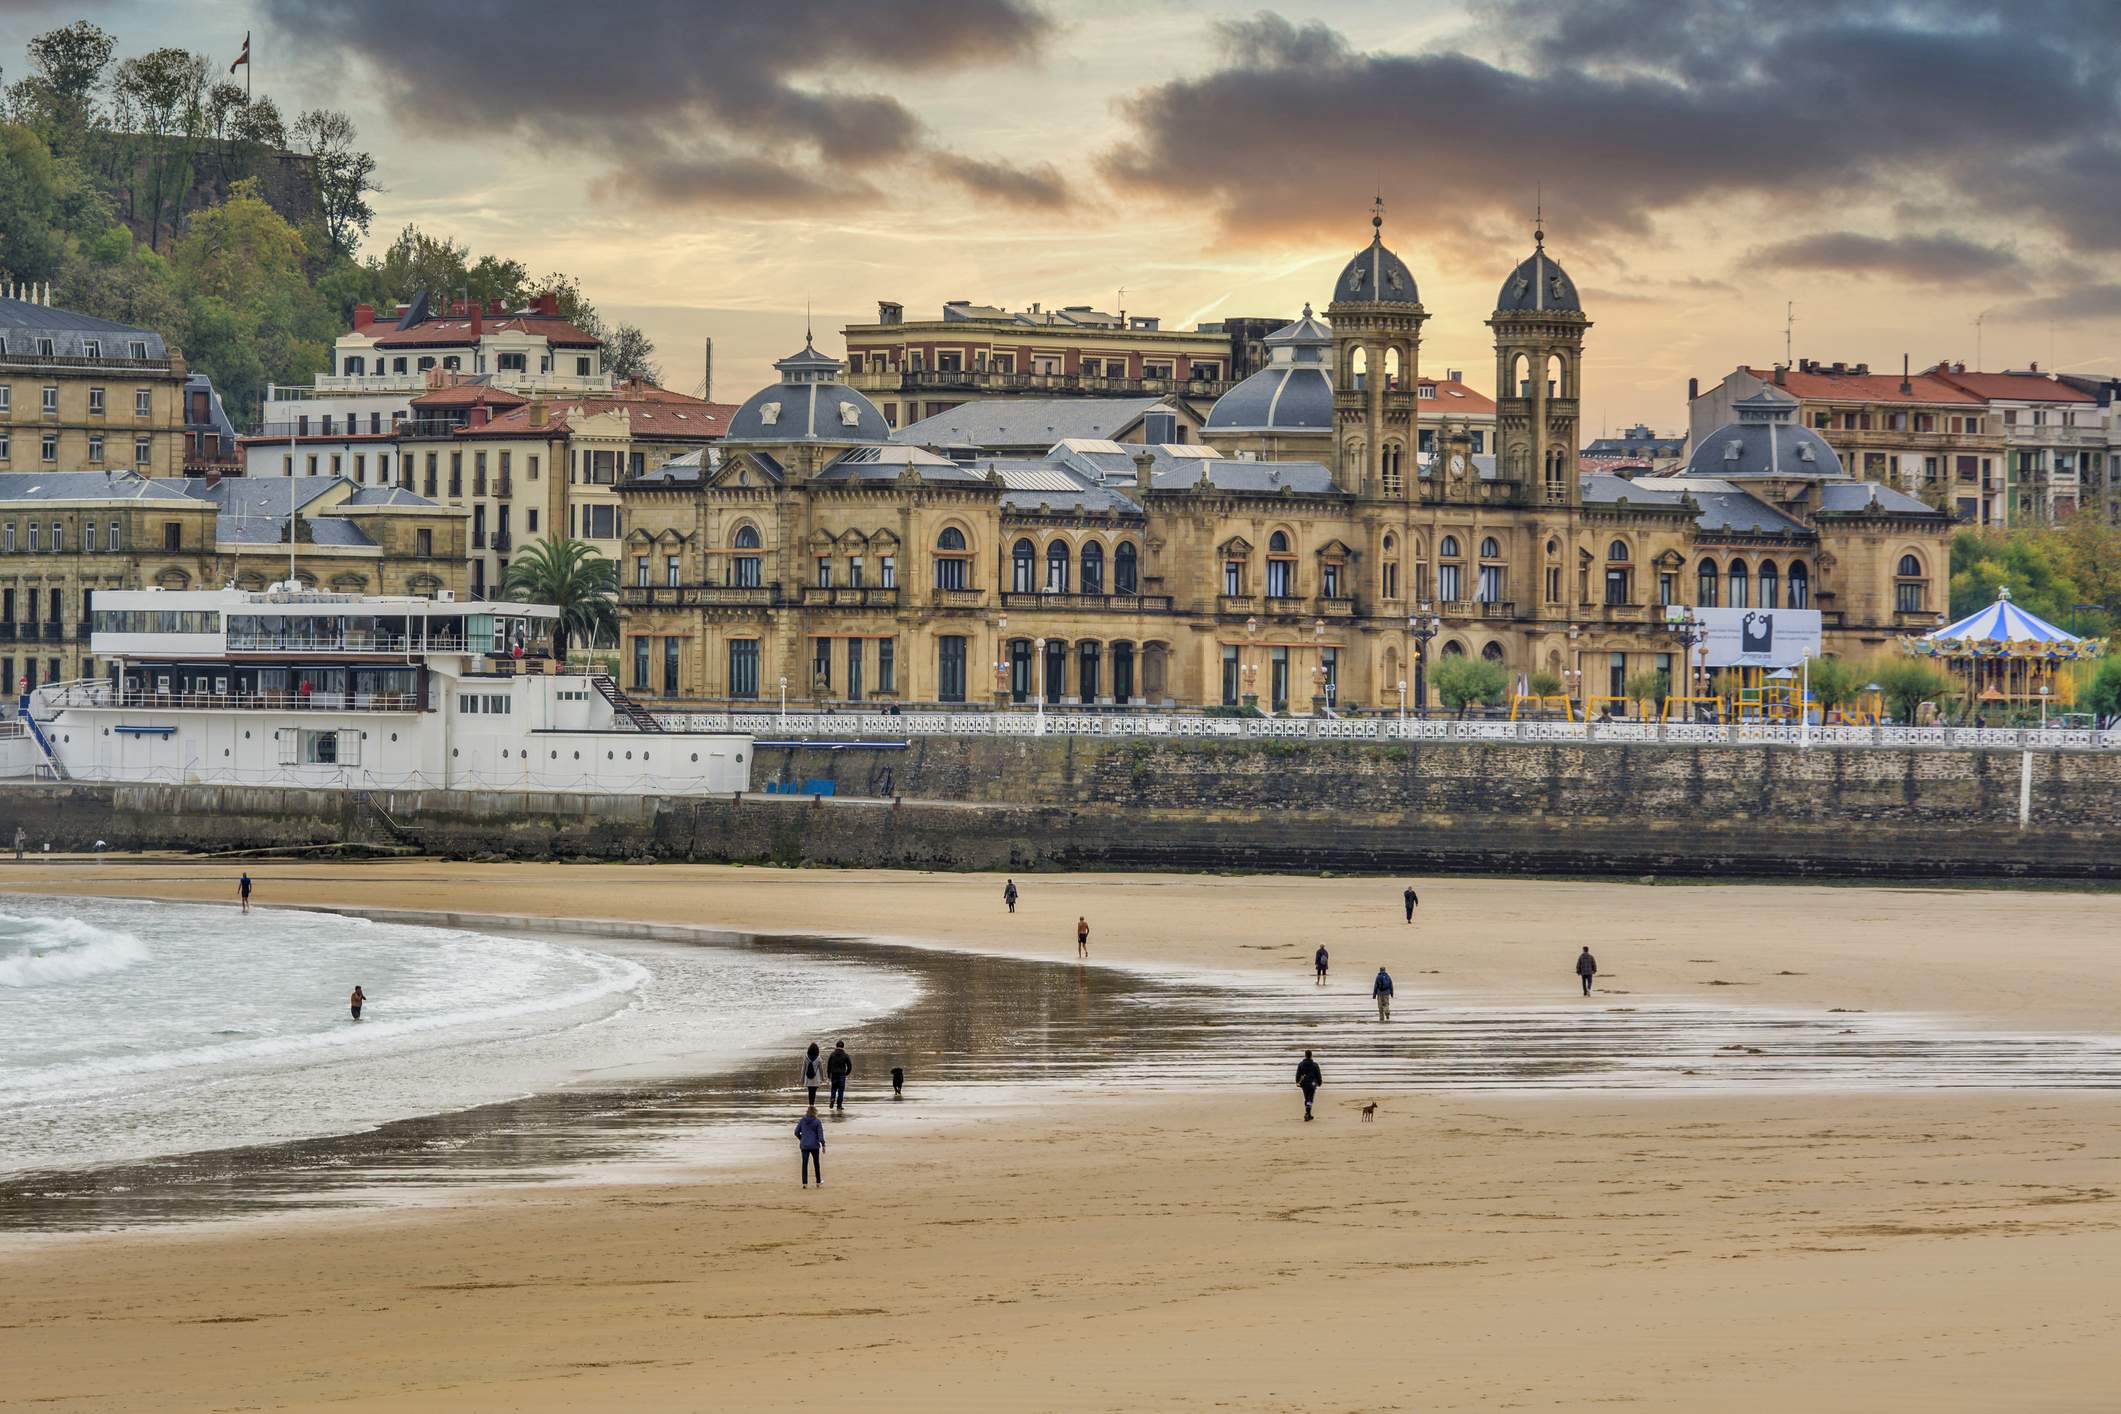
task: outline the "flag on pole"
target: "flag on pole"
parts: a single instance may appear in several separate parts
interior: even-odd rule
[[[251,61],[251,42],[250,33],[247,32],[238,58],[230,65],[229,72],[232,75],[238,67],[247,67]]]

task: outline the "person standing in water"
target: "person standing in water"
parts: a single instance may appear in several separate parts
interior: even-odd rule
[[[1583,996],[1591,995],[1594,980],[1599,967],[1588,946],[1584,945],[1574,967],[1581,983]]]
[[[350,1009],[352,1020],[356,1022],[360,1021],[365,1000],[365,994],[361,986],[357,984],[350,996]]]
[[[847,1081],[853,1067],[851,1057],[845,1049],[845,1042],[840,1040],[826,1062],[826,1071],[830,1084],[830,1104],[834,1111],[843,1110]]]
[[[802,1082],[807,1092],[807,1103],[813,1110],[818,1089],[824,1082],[824,1069],[819,1046],[814,1042],[809,1045],[802,1069]]]
[[[253,887],[253,881],[245,871],[240,877],[238,887],[241,910],[246,913],[249,911]]]
[[[1077,929],[1078,951],[1078,958],[1088,958],[1088,941],[1090,929],[1085,916],[1079,916]]]
[[[1313,1104],[1316,1091],[1322,1083],[1322,1071],[1308,1048],[1296,1069],[1296,1082],[1302,1092],[1304,1105],[1304,1119],[1307,1123],[1313,1120]]]
[[[799,1144],[802,1180],[803,1187],[807,1188],[814,1168],[818,1186],[822,1188],[822,1151],[826,1144],[824,1129],[815,1109],[812,1105],[797,1123],[794,1131]]]
[[[1314,962],[1316,977],[1316,985],[1321,986],[1326,985],[1329,959],[1328,949],[1322,944],[1317,948],[1314,958]]]
[[[1373,997],[1377,1005],[1379,1022],[1386,1022],[1390,1021],[1390,1009],[1395,986],[1385,966],[1380,966],[1373,984]]]
[[[1018,890],[1012,879],[1006,881],[1003,896],[1007,911],[1012,914],[1015,912],[1018,896]]]
[[[1419,902],[1417,893],[1412,886],[1408,884],[1403,893],[1403,903],[1406,923],[1411,925],[1415,911]]]

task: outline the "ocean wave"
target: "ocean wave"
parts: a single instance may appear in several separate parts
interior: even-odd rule
[[[147,946],[130,933],[105,929],[75,918],[0,913],[0,987],[24,988],[72,981],[119,971],[148,959]]]

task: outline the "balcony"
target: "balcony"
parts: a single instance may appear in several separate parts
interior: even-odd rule
[[[1260,606],[1260,600],[1254,596],[1224,594],[1217,597],[1217,612],[1224,615],[1248,615],[1256,613]]]
[[[937,588],[932,591],[932,606],[941,609],[978,609],[984,607],[986,602],[986,591],[974,588]]]
[[[76,355],[41,355],[21,350],[0,353],[0,369],[36,371],[41,370],[69,370],[88,371],[104,369],[129,373],[143,371],[171,371],[174,365],[170,359],[144,359],[120,358],[106,355],[92,358]]]
[[[512,545],[512,537],[508,531],[498,530],[492,533],[491,548],[497,552],[506,552],[510,550]]]
[[[496,482],[494,493],[497,498],[505,500],[513,497],[513,482],[511,477],[502,477]]]
[[[1309,613],[1309,608],[1306,600],[1296,597],[1282,597],[1270,595],[1265,599],[1265,611],[1269,616],[1282,617],[1303,617]]]
[[[116,693],[108,682],[79,682],[42,690],[47,707],[146,708],[156,710],[192,710],[222,712],[234,710],[287,711],[417,712],[423,709],[416,693],[302,693],[278,691],[239,693],[154,692],[132,688]]]
[[[1024,609],[1031,610],[1110,612],[1129,613],[1167,613],[1172,609],[1172,596],[1159,595],[1045,592],[1005,592],[1000,596],[1004,610]]]
[[[483,529],[474,529],[471,533],[471,549],[478,550],[487,548],[488,533]]]
[[[429,392],[436,369],[376,374],[319,375],[311,386],[273,387],[271,401],[295,401],[363,393]],[[487,385],[521,393],[542,392],[584,394],[610,393],[616,385],[610,374],[582,375],[500,369],[487,375]]]
[[[801,592],[802,607],[861,608],[894,608],[899,604],[900,590],[896,587],[847,586],[843,587],[807,586]]]
[[[747,608],[778,607],[782,602],[779,584],[748,586],[704,585],[658,586],[622,586],[617,593],[620,606],[627,609],[740,607]]]
[[[42,625],[34,621],[22,622],[18,627],[20,639],[24,641],[37,641],[42,635]]]
[[[1079,374],[998,372],[992,369],[865,370],[847,375],[850,386],[866,393],[957,393],[995,395],[1015,394],[1076,395],[1093,397],[1182,395],[1201,399],[1218,397],[1235,385],[1230,380],[1189,378],[1084,376]]]
[[[1489,600],[1491,601],[1476,601],[1473,606],[1479,617],[1486,619],[1512,619],[1516,616],[1514,601]]]
[[[1329,619],[1355,618],[1357,612],[1356,601],[1351,597],[1331,597],[1321,596],[1318,602],[1318,612],[1321,617]]]

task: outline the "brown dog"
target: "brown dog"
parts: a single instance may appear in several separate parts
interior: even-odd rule
[[[1378,1108],[1378,1102],[1373,1101],[1361,1108],[1360,1113],[1362,1122],[1366,1123],[1373,1122]]]

